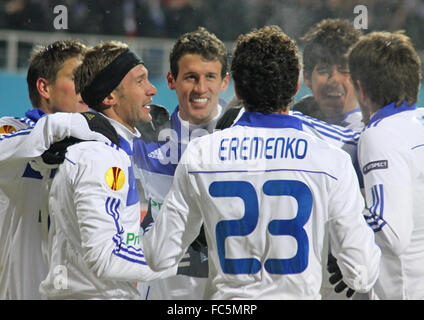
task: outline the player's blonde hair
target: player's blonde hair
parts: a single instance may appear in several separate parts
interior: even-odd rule
[[[64,62],[72,58],[80,58],[82,59],[88,48],[81,42],[77,40],[58,40],[46,46],[37,46],[33,51],[29,59],[29,67],[27,73],[27,82],[30,100],[34,108],[39,108],[41,105],[41,98],[36,85],[38,79],[43,78],[53,84],[56,80],[57,74],[63,66]]]

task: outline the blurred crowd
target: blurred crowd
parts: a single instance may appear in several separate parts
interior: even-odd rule
[[[238,35],[255,27],[260,27],[267,24],[277,24],[288,34],[297,40],[310,26],[324,18],[340,17],[354,20],[356,14],[352,11],[357,4],[365,5],[368,10],[368,30],[385,30],[392,31],[402,29],[413,39],[415,46],[419,49],[424,49],[424,37],[419,36],[424,33],[424,0],[101,0],[2,0],[0,4],[0,28],[41,31],[55,31],[53,24],[54,17],[53,8],[58,5],[66,6],[68,13],[68,32],[153,37],[174,38],[182,33],[191,31],[201,25],[213,32],[224,41],[234,41]]]

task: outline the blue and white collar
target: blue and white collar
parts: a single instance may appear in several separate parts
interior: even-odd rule
[[[134,132],[130,131],[129,129],[119,122],[115,120],[108,117],[102,113],[99,114],[103,116],[112,124],[118,134],[120,142],[120,146],[127,154],[131,156],[133,153],[133,140],[136,138],[141,138],[141,134],[136,127]],[[93,111],[98,113],[100,113],[94,110],[90,109],[88,110]]]
[[[47,115],[47,113],[46,113],[40,109],[36,108],[34,108],[25,112],[25,117],[35,122],[36,122],[41,118]]]
[[[393,102],[385,106],[372,115],[368,124],[368,127],[372,124],[382,119],[393,115],[401,112],[414,110],[416,109],[416,105],[414,104],[410,106],[409,107],[407,101],[405,101],[398,107],[397,108],[395,102]]]
[[[302,131],[302,121],[299,119],[293,116],[285,114],[279,114],[275,113],[265,114],[258,112],[244,112],[240,119],[233,125],[248,126],[252,127],[273,128],[293,128]]]

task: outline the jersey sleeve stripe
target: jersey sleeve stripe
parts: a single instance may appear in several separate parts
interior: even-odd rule
[[[318,128],[320,128],[327,131],[335,134],[342,137],[348,138],[359,139],[360,133],[361,132],[354,131],[350,129],[346,129],[341,127],[336,127],[314,118],[305,115],[299,112],[293,112],[293,115],[299,116],[302,120],[303,123],[318,130]]]
[[[112,240],[115,244],[115,249],[113,250],[113,254],[128,261],[137,263],[143,265],[148,265],[144,259],[144,255],[142,249],[132,247],[127,245],[122,239],[122,234],[124,233],[124,229],[119,222],[120,214],[118,209],[121,202],[119,199],[108,197],[105,204],[106,212],[109,215],[113,218],[116,227],[117,233],[113,236]]]
[[[384,206],[384,198],[383,185],[381,184],[379,185],[375,185],[371,188],[372,200],[372,204],[367,210],[368,214],[365,215],[365,219],[368,225],[376,232],[380,231],[386,223],[383,218]]]
[[[32,127],[35,126],[36,122],[26,117],[22,118],[20,118],[20,122],[24,123]]]
[[[31,133],[31,129],[24,129],[19,131],[6,134],[0,135],[0,141],[4,140],[5,139],[16,137],[16,136],[27,135]]]
[[[359,136],[357,135],[353,135],[350,137],[346,137],[342,135],[337,134],[337,132],[330,133],[323,130],[318,129],[315,125],[309,123],[304,121],[302,121],[303,124],[308,126],[316,130],[321,134],[328,137],[333,139],[337,141],[340,141],[344,143],[354,145],[356,146],[358,142],[359,138]]]

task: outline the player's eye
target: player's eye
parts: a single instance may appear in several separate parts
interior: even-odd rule
[[[344,75],[348,75],[350,74],[350,70],[345,68],[341,69],[338,69],[338,71],[339,73]]]
[[[318,68],[317,70],[318,74],[322,75],[327,74],[331,73],[330,72],[330,69],[328,68]]]

